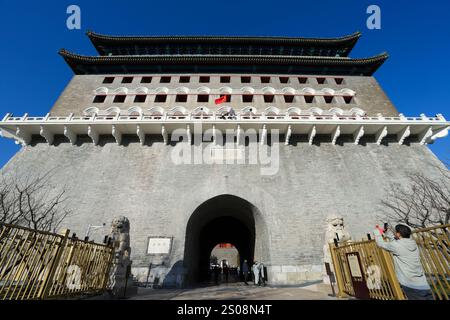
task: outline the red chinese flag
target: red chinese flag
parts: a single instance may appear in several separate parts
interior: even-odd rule
[[[215,104],[217,105],[223,103],[227,101],[227,97],[225,94],[224,96],[220,96],[220,98],[215,99]]]

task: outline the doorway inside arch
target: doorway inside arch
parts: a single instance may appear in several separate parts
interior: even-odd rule
[[[211,253],[216,246],[220,244],[232,244],[238,253],[239,259],[239,266],[241,266],[243,261],[247,260],[250,265],[252,264],[255,256],[255,248],[259,248],[263,247],[261,238],[267,237],[259,212],[256,207],[247,201],[239,197],[231,195],[221,195],[210,199],[201,204],[192,214],[187,224],[184,257],[184,265],[187,270],[186,279],[186,284],[190,285],[203,284],[209,283],[211,279]]]
[[[213,284],[226,283],[231,283],[238,282],[240,279],[239,271],[240,262],[239,252],[233,244],[229,243],[220,243],[215,246],[211,252],[210,256],[209,277],[209,283]]]

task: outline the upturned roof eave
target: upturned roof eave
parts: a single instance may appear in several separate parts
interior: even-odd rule
[[[340,64],[355,65],[368,63],[383,62],[388,58],[388,53],[382,53],[375,56],[364,58],[330,57],[306,56],[291,56],[269,55],[252,56],[248,55],[156,55],[124,56],[92,56],[82,55],[70,52],[62,48],[58,53],[65,58],[81,62],[106,64],[111,63],[134,63],[149,62],[162,63],[167,62],[171,63],[184,62],[211,63],[216,63],[220,62],[227,63],[288,63],[325,64]]]
[[[316,38],[294,37],[280,37],[258,36],[117,36],[105,35],[89,31],[86,34],[100,55],[107,55],[108,53],[103,48],[105,45],[114,47],[128,44],[141,45],[154,45],[168,43],[174,43],[178,42],[183,43],[225,43],[248,44],[285,45],[287,44],[296,46],[309,45],[313,45],[325,47],[339,47],[346,48],[345,55],[349,54],[361,36],[360,31],[347,36],[331,38]]]
[[[389,56],[385,53],[373,57],[356,59],[332,57],[318,57],[304,56],[300,57],[290,56],[262,56],[230,55],[169,55],[127,56],[86,56],[72,53],[62,49],[59,53],[61,55],[76,74],[82,74],[79,70],[83,69],[83,66],[99,66],[101,67],[119,65],[127,66],[138,65],[146,66],[153,65],[227,65],[234,66],[251,65],[268,66],[272,65],[287,66],[321,67],[331,69],[334,67],[357,68],[364,68],[368,71],[363,74],[371,76],[384,62]]]

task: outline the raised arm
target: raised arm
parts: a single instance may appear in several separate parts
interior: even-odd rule
[[[385,241],[382,236],[382,235],[378,229],[375,229],[373,233],[374,233],[375,240],[377,245],[382,248],[394,254],[397,252],[395,243],[391,240]]]

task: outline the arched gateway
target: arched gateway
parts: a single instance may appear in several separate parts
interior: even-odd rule
[[[212,250],[217,244],[226,242],[234,245],[239,252],[240,260],[240,264],[245,258],[251,263],[254,259],[265,261],[269,261],[269,251],[267,235],[267,231],[260,212],[253,204],[239,197],[232,195],[220,195],[206,201],[196,208],[189,220],[186,229],[185,247],[184,256],[184,266],[187,272],[186,277],[186,284],[191,285],[207,280],[210,255]]]

